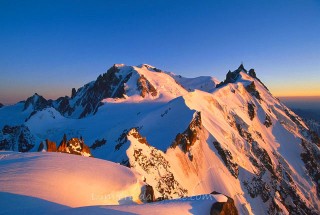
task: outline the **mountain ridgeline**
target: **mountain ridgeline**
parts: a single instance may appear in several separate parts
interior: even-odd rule
[[[210,193],[216,191],[232,198],[239,214],[320,214],[320,140],[316,133],[297,115],[272,94],[259,78],[254,69],[246,70],[242,64],[234,72],[228,71],[225,81],[219,82],[214,77],[204,76],[193,78],[187,78],[167,72],[146,64],[135,66],[128,66],[121,64],[114,64],[107,72],[80,88],[71,90],[71,96],[60,97],[56,100],[48,100],[37,94],[18,104],[0,107],[0,150],[9,150],[25,152],[36,151],[62,152],[94,157],[119,163],[132,169],[144,177],[144,182],[152,186],[154,199],[170,199]]]

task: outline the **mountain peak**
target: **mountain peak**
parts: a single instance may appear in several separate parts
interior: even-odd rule
[[[25,102],[24,106],[24,110],[25,110],[29,107],[32,106],[34,111],[42,110],[47,107],[49,107],[51,106],[51,102],[47,100],[42,96],[36,93],[34,95],[28,98]]]
[[[242,69],[240,70],[245,70],[244,65],[243,67],[243,63],[242,62],[238,68],[238,70]]]
[[[120,68],[127,66],[124,64],[119,63],[121,64],[114,64],[113,67]]]
[[[149,64],[141,64],[136,67],[141,68],[146,68],[151,71],[156,72],[164,72],[160,69],[156,68],[156,67]]]
[[[244,67],[242,63],[237,69],[232,72],[231,73],[230,69],[226,75],[226,79],[218,84],[217,83],[217,88],[218,88],[225,85],[229,83],[235,83],[240,77],[244,77],[239,73],[243,72],[246,74],[248,78],[256,79],[258,81],[268,90],[267,88],[257,76],[255,71],[252,67],[248,72]],[[247,79],[246,77],[245,79]]]
[[[248,73],[243,64],[242,62],[236,71],[235,69],[236,72],[240,73],[241,71],[247,73]]]
[[[225,85],[229,83],[235,83],[238,79],[240,76],[240,72],[244,72],[247,73],[247,72],[244,67],[242,63],[235,71],[231,72],[231,71],[230,69],[226,75],[226,79],[218,84],[217,85],[216,87],[218,88]]]

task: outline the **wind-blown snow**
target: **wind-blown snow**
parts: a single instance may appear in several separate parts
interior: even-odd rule
[[[76,207],[83,206],[109,204],[115,205],[136,202],[140,202],[139,197],[143,184],[142,177],[137,174],[128,168],[108,161],[98,159],[60,153],[45,153],[47,152],[31,153],[0,152],[0,198],[2,199],[6,194],[21,195],[32,197],[67,206]]]
[[[186,198],[180,199],[163,201],[155,203],[136,205],[107,206],[96,206],[79,208],[71,209],[61,210],[60,213],[65,214],[107,214],[119,215],[128,214],[151,215],[149,214],[158,215],[168,214],[173,215],[190,215],[188,214],[199,215],[210,214],[210,210],[214,202],[225,202],[227,198],[222,195],[209,195],[204,195],[194,196]]]

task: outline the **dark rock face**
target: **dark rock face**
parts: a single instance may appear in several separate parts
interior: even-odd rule
[[[76,93],[76,89],[74,88],[72,88],[71,95],[71,99],[73,99],[75,97]]]
[[[262,99],[258,90],[257,90],[255,85],[254,82],[250,82],[252,83],[250,84],[246,87],[246,89],[248,92],[249,93],[253,96],[256,97],[260,102]]]
[[[183,152],[184,150],[185,154],[187,152],[189,152],[190,147],[195,143],[198,138],[199,140],[199,132],[202,128],[201,129],[202,123],[201,118],[201,114],[200,112],[196,112],[195,115],[189,125],[187,129],[182,133],[177,134],[177,135],[174,142],[172,143],[171,147],[174,148],[178,146],[180,146]]]
[[[301,117],[303,117],[303,121],[305,122],[308,127],[311,134],[312,142],[316,143],[320,148],[320,137],[319,139],[320,133],[320,115],[318,116],[316,115],[318,115],[316,111],[312,112],[312,111],[297,109],[293,109],[294,112]]]
[[[213,143],[218,152],[218,153],[226,166],[232,175],[236,178],[238,178],[239,173],[238,164],[233,161],[233,157],[230,151],[222,148],[219,142],[215,141]]]
[[[29,142],[28,137],[25,136],[24,132],[21,132],[19,136],[18,143],[18,151],[21,152],[27,152],[31,150],[33,148],[34,144]]]
[[[309,144],[304,140],[302,140],[301,144],[305,152],[301,153],[301,158],[302,160],[305,164],[305,166],[309,174],[316,184],[317,186],[317,192],[319,198],[320,196],[320,159],[319,155],[317,155],[316,151],[318,150],[314,149],[315,146],[311,144]]]
[[[129,130],[125,129],[121,134],[117,140],[117,144],[115,146],[115,151],[121,150],[119,149],[128,141],[127,137],[129,132]],[[136,128],[137,132],[139,129],[140,128]]]
[[[155,200],[154,192],[153,187],[147,184],[147,185],[144,186],[142,192],[140,196],[140,200],[145,203],[147,203],[154,202]]]
[[[100,105],[101,100],[108,98],[123,98],[125,92],[124,87],[124,83],[131,77],[132,73],[130,73],[125,77],[117,77],[116,73],[117,74],[120,70],[115,65],[109,69],[105,74],[99,76],[92,86],[87,89],[84,94],[80,100],[76,101],[76,106],[80,106],[84,109],[78,118],[82,118],[92,113],[95,113]],[[81,89],[77,91],[82,92]]]
[[[90,147],[92,150],[93,148],[93,150],[106,144],[108,142],[104,139],[100,140],[96,140]]]
[[[320,146],[320,138],[318,134],[316,134],[318,133],[310,129],[310,135],[311,141],[317,145],[319,148]]]
[[[243,72],[247,73],[249,72],[245,69],[243,64],[241,63],[237,70],[238,72],[245,71]]]
[[[287,116],[301,129],[303,127],[301,123],[302,121],[302,119],[300,117],[296,116],[294,116],[286,107],[284,110]]]
[[[97,78],[96,81],[87,84],[76,91],[73,88],[71,98],[67,97],[63,97],[59,98],[56,102],[55,108],[59,111],[66,116],[70,116],[74,113],[77,108],[83,109],[78,117],[83,118],[90,114],[94,114],[100,106],[103,99],[108,98],[123,98],[125,93],[124,83],[128,81],[132,74],[130,71],[125,77],[123,77],[117,73],[121,70],[115,65],[114,65],[105,73]]]
[[[227,202],[217,202],[213,204],[210,211],[210,215],[238,215],[238,212],[236,207],[235,206],[233,198],[227,197],[228,198]],[[213,192],[212,194],[217,194],[217,192]]]
[[[248,105],[248,114],[250,118],[250,120],[253,120],[255,116],[255,108],[254,110],[255,105],[250,103],[246,104]]]
[[[259,177],[253,177],[250,182],[244,181],[244,185],[246,188],[251,198],[255,198],[259,196],[260,196],[263,202],[267,202],[270,198],[271,197],[270,188],[268,184],[264,181],[263,180],[261,176],[257,176]]]
[[[51,107],[52,103],[52,102],[47,100],[43,97],[35,93],[35,94],[27,99],[24,105],[24,110],[26,110],[29,106],[33,106],[33,110],[36,111],[40,111],[46,108]]]
[[[164,72],[162,70],[154,67],[153,70],[156,72],[160,72],[158,73]]]
[[[266,150],[260,147],[256,141],[253,141],[252,144],[252,151],[256,158],[258,158],[265,168],[267,168],[274,176],[275,174],[272,162],[270,157]]]
[[[250,69],[248,73],[251,77],[256,78],[257,78],[256,73],[254,69]]]
[[[56,100],[57,105],[55,107],[59,112],[65,115],[71,115],[74,110],[74,108],[70,107],[69,101],[69,97],[65,96],[66,97],[61,97]]]
[[[259,78],[258,78],[254,69],[250,69],[248,73],[251,77],[255,79],[261,83],[265,89],[269,91],[268,89]]]
[[[46,141],[46,148],[48,152],[56,152],[57,151],[57,147],[55,142],[49,141],[51,140],[46,139],[45,143]]]
[[[237,80],[239,73],[235,72],[233,72],[229,71],[226,76],[225,82],[228,83],[233,83]]]
[[[138,90],[142,93],[140,95],[144,98],[147,94],[151,94],[154,98],[158,94],[154,86],[142,75],[141,75],[137,81]]]
[[[41,152],[43,149],[44,151],[44,145],[42,141],[39,145],[38,150],[36,151]]]
[[[2,108],[4,106],[1,102],[0,104],[0,108]]]
[[[266,116],[264,124],[268,129],[271,125],[272,127],[272,122],[271,118],[267,113]]]
[[[229,83],[235,83],[239,77],[240,72],[242,71],[246,73],[247,73],[247,69],[246,71],[243,65],[244,64],[241,64],[238,69],[232,72],[229,70],[226,76],[226,79],[218,84],[217,85],[216,87],[218,88],[226,85]]]
[[[0,142],[0,150],[9,150],[23,152],[27,152],[31,150],[34,146],[34,138],[31,134],[29,128],[23,125],[19,126],[11,126],[5,125],[1,131],[0,134],[1,139]]]

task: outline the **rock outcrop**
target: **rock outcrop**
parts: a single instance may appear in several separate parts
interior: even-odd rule
[[[142,75],[141,75],[137,81],[138,90],[141,92],[140,94],[143,98],[146,97],[147,94],[149,94],[154,97],[158,94],[154,86]]]
[[[95,149],[100,147],[106,144],[107,142],[108,141],[104,139],[98,140],[98,139],[89,147],[94,150]]]
[[[217,85],[216,87],[218,88],[224,86],[229,83],[234,83],[238,80],[240,72],[242,72],[242,71],[246,73],[247,73],[247,72],[244,67],[243,64],[241,64],[238,69],[232,72],[231,73],[230,69],[226,75],[226,79],[218,84]]]
[[[238,178],[239,173],[239,169],[238,165],[233,159],[233,157],[230,151],[222,148],[219,142],[215,141],[214,140],[213,144],[218,152],[218,153],[226,166],[232,175],[236,178]]]
[[[137,128],[133,128],[128,131],[123,133],[119,139],[121,143],[121,145],[118,150],[125,146],[130,148],[126,150],[128,166],[137,170],[140,174],[145,176],[146,180],[146,183],[150,184],[158,194],[158,200],[177,198],[186,196],[188,191],[182,187],[176,179],[173,173],[170,165],[163,152],[149,145],[145,137],[141,136]]]
[[[256,97],[260,102],[262,99],[258,90],[257,90],[254,82],[250,82],[252,83],[250,84],[246,87],[246,89],[248,92],[249,93],[253,96]]]
[[[44,150],[48,152],[57,152],[57,148],[56,143],[47,139],[46,140],[45,142],[41,142],[39,146],[38,151],[39,152]]]
[[[90,149],[84,142],[82,138],[71,138],[68,142],[65,134],[57,150],[57,152],[61,152],[66,153],[78,155],[89,157],[92,156]]]
[[[194,116],[187,129],[182,133],[177,134],[177,135],[174,141],[171,146],[173,148],[177,148],[175,147],[180,146],[183,152],[184,150],[185,154],[187,152],[189,152],[189,148],[199,139],[199,131],[202,129],[201,114],[200,112],[196,112]]]
[[[18,126],[13,126],[5,125],[0,132],[0,150],[9,150],[23,152],[27,152],[31,150],[34,146],[34,138],[30,131],[28,127],[24,125]]]
[[[146,185],[142,187],[142,191],[140,195],[140,198],[141,202],[148,203],[153,202],[155,201],[155,197],[153,187],[147,184]]]
[[[217,202],[213,204],[210,211],[210,215],[237,215],[239,214],[237,208],[235,206],[233,198],[227,197],[228,198],[226,202]],[[218,194],[217,192],[213,192],[212,194]]]

